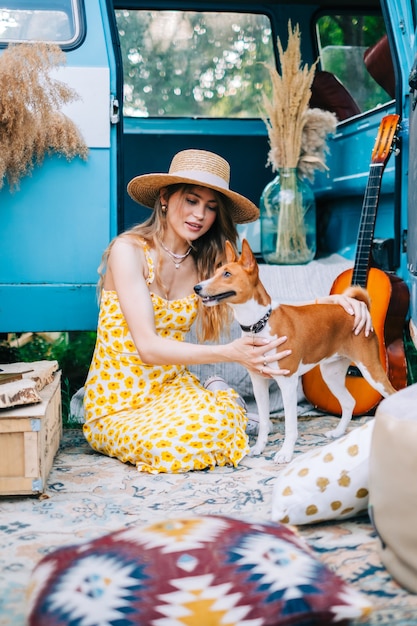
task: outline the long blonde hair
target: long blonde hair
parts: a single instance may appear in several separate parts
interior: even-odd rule
[[[200,281],[210,277],[218,267],[225,262],[225,243],[228,239],[236,249],[238,236],[236,226],[231,218],[226,199],[223,195],[213,190],[218,205],[216,219],[208,232],[198,239],[192,242],[192,249],[191,254],[196,265],[198,280]],[[153,212],[145,222],[139,224],[120,234],[117,238],[128,238],[136,245],[140,245],[143,240],[159,251],[160,247],[159,241],[163,239],[166,228],[166,218],[158,195]],[[232,319],[230,309],[226,304],[222,303],[214,307],[206,307],[199,301],[198,305],[197,326],[198,338],[202,341],[217,341],[222,330],[229,327]],[[104,251],[98,271],[100,276],[98,284],[98,292],[100,295],[102,289],[110,251],[116,239],[114,239]],[[167,187],[164,196],[166,201],[179,190],[183,199],[193,186],[188,184],[175,184]],[[156,270],[155,279],[159,285],[163,286]]]

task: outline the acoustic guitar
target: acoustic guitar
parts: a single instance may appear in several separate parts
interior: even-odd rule
[[[374,329],[379,340],[380,350],[380,358],[394,387],[399,388],[405,387],[407,382],[405,355],[401,357],[402,335],[409,302],[408,288],[404,282],[394,275],[390,275],[379,269],[371,267],[371,252],[383,171],[392,151],[400,116],[393,114],[384,117],[381,121],[372,154],[369,176],[364,198],[359,228],[355,260],[353,269],[345,271],[336,278],[331,289],[331,294],[339,294],[352,285],[358,285],[367,289],[371,300],[371,313]],[[316,407],[323,411],[336,415],[341,415],[341,408],[339,402],[329,390],[321,375],[319,365],[303,375],[303,387],[306,398]],[[367,383],[356,366],[352,363],[346,374],[346,386],[357,402],[352,415],[362,415],[372,410],[382,399],[381,395]],[[390,367],[389,358],[391,352],[394,361]],[[388,319],[388,312],[392,312],[392,324]],[[387,338],[391,349],[387,350]],[[394,366],[397,361],[400,372]]]

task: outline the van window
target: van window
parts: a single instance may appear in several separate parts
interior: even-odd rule
[[[41,41],[68,45],[78,40],[80,36],[80,16],[79,0],[57,0],[53,2],[30,0],[0,0],[0,45],[14,42]]]
[[[335,75],[347,90],[356,102],[360,110],[364,112],[386,103],[394,98],[394,77],[391,57],[383,18],[376,15],[344,15],[328,15],[320,17],[317,22],[317,31],[319,47],[320,68]]]
[[[270,75],[263,63],[275,64],[271,26],[268,17],[261,14],[176,11],[115,10],[120,39],[124,70],[124,115],[134,117],[259,118],[262,93]]]

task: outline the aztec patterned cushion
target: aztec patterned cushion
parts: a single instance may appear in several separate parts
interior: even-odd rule
[[[371,609],[367,600],[315,558],[306,543],[287,525],[252,524],[225,517],[208,516],[164,520],[147,526],[126,528],[80,545],[62,548],[45,557],[35,568],[28,591],[28,626],[92,626],[100,624],[119,626],[137,625],[172,626],[248,626],[304,624],[348,624],[351,619],[368,614]]]
[[[369,461],[374,420],[373,419],[360,426],[355,428],[347,434],[331,443],[298,456],[279,475],[274,485],[272,497],[272,520],[296,525],[309,524],[328,520],[349,518],[368,508],[369,494],[368,488],[369,478]]]

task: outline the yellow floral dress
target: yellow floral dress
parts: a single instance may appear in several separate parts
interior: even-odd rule
[[[86,383],[84,404],[85,414],[84,434],[91,447],[99,452],[137,466],[137,470],[152,473],[165,472],[176,473],[230,464],[236,466],[249,451],[248,440],[245,430],[247,420],[244,410],[236,401],[237,393],[231,390],[210,391],[205,389],[196,377],[183,365],[148,365],[141,361],[127,326],[115,291],[102,291],[96,345]],[[151,292],[157,333],[163,337],[183,341],[197,314],[197,297],[193,294],[181,299],[169,301]],[[152,284],[154,277],[153,263],[147,245],[143,244],[149,270],[148,285]]]

